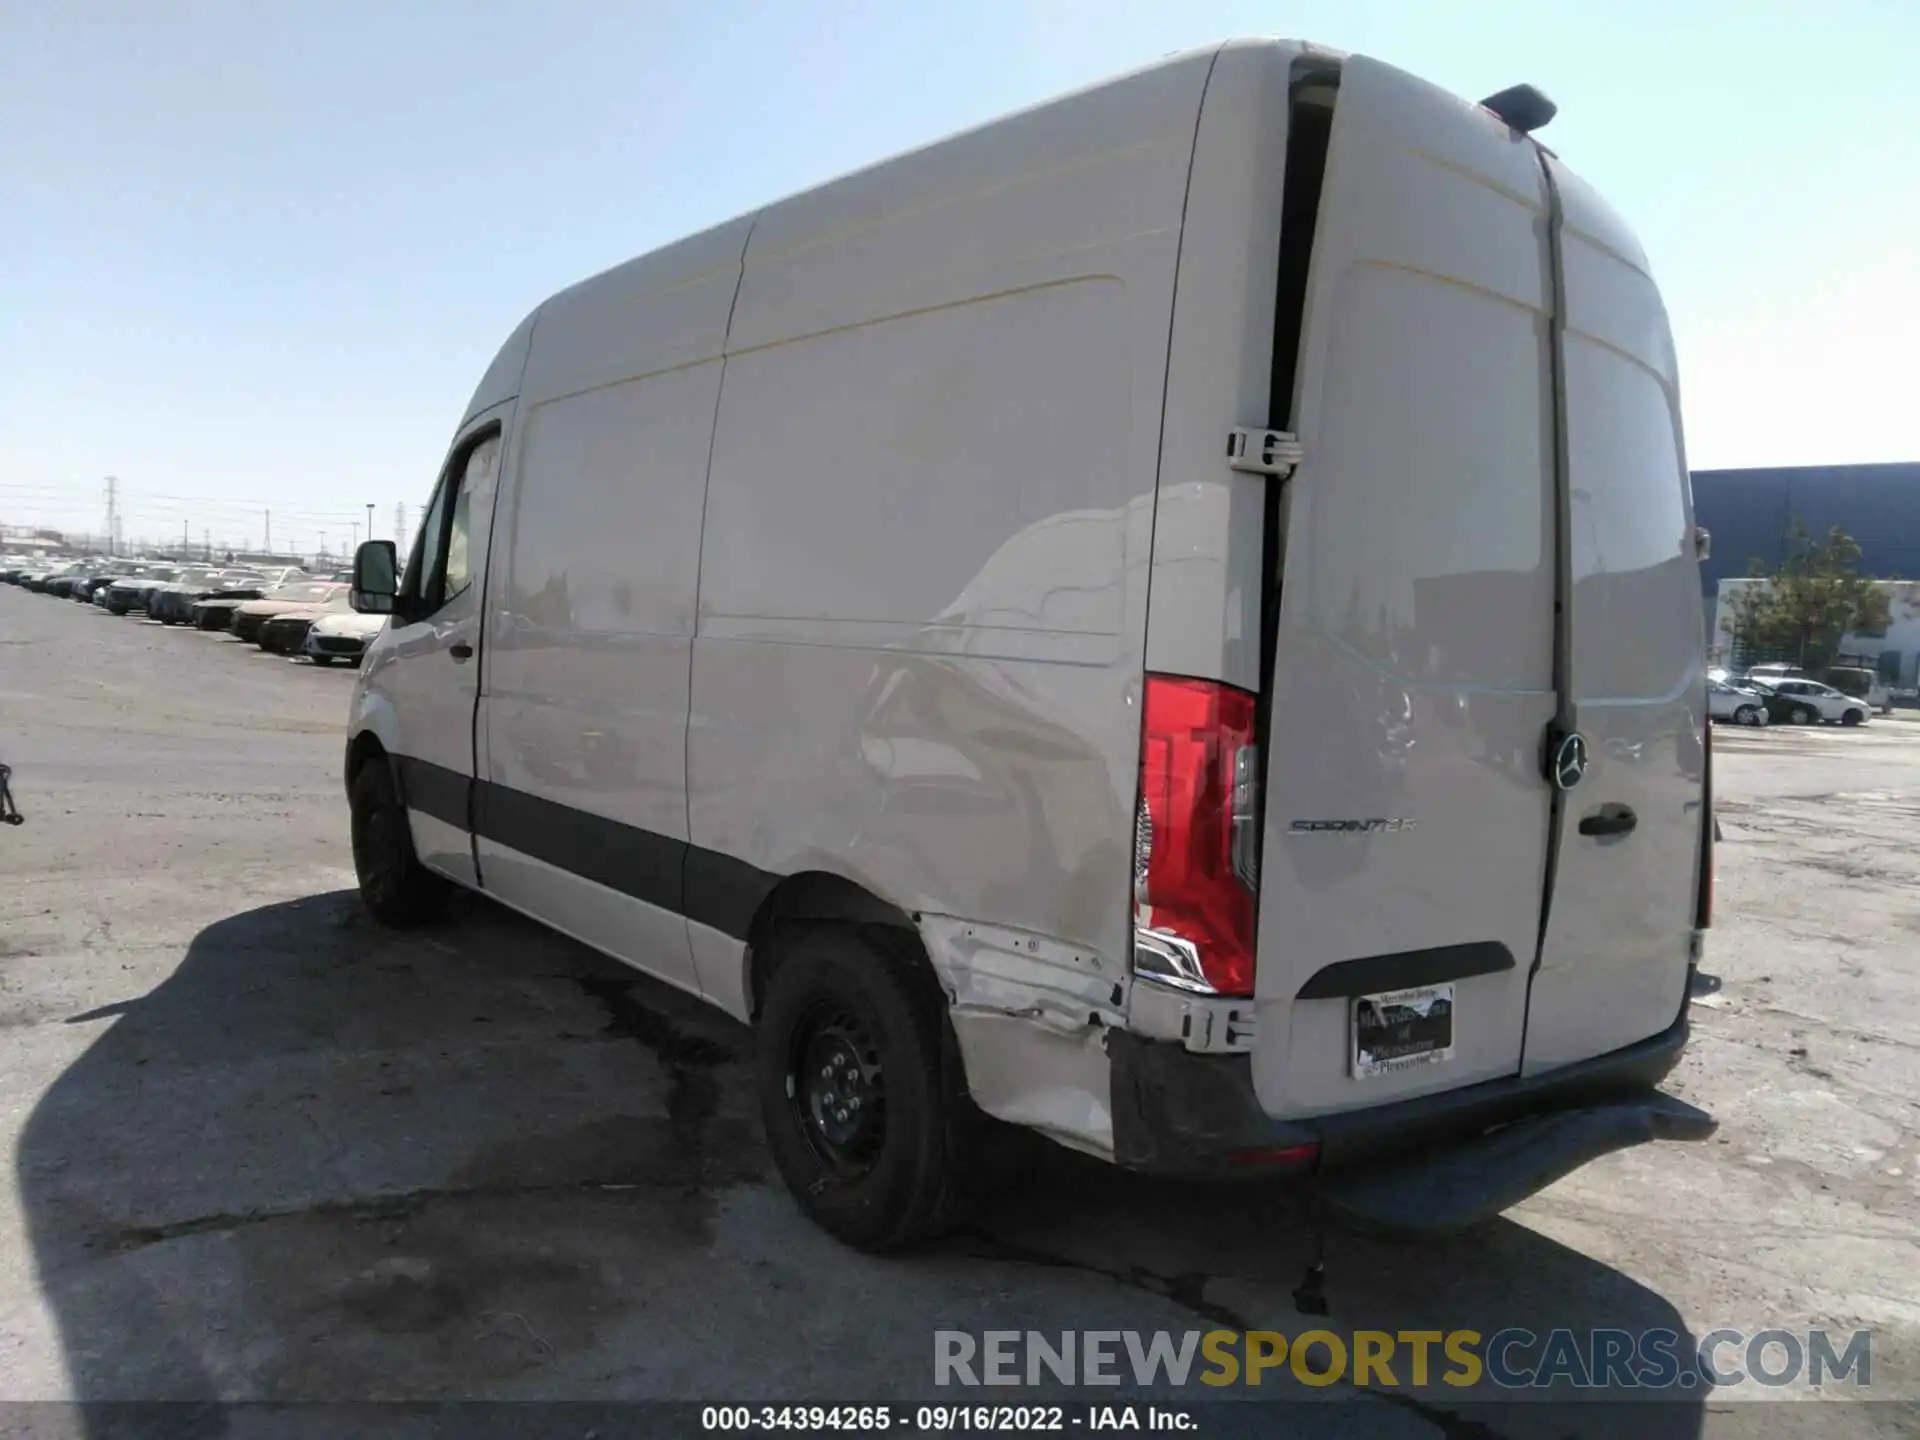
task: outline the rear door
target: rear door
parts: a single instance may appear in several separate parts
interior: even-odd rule
[[[1316,227],[1291,415],[1306,455],[1287,485],[1283,585],[1275,645],[1258,936],[1256,1091],[1269,1114],[1294,1115],[1343,1110],[1515,1073],[1522,1063],[1529,968],[1538,949],[1552,807],[1540,762],[1541,739],[1554,716],[1555,464],[1548,193],[1535,148],[1485,111],[1378,62],[1355,57],[1342,70]],[[1356,1016],[1395,1028],[1445,1026],[1450,1043],[1426,1054],[1398,1053],[1392,1042],[1355,1055]]]
[[[1570,618],[1564,678],[1568,723],[1585,739],[1586,770],[1559,805],[1551,903],[1530,1003],[1524,1070],[1535,1073],[1618,1048],[1670,1027],[1683,1004],[1694,914],[1694,879],[1703,826],[1704,622],[1672,348],[1665,312],[1637,242],[1601,199],[1557,160],[1548,157],[1562,217],[1559,230],[1565,316],[1561,360],[1564,383]]]

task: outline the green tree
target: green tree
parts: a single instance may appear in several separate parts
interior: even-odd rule
[[[1787,555],[1772,571],[1756,559],[1751,574],[1766,583],[1743,586],[1730,598],[1732,639],[1745,664],[1774,659],[1787,660],[1815,672],[1833,660],[1843,634],[1884,632],[1889,616],[1888,594],[1859,573],[1860,545],[1840,527],[1834,526],[1823,540],[1817,540],[1797,521],[1787,537]]]

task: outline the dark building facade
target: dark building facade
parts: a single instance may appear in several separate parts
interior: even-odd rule
[[[1720,580],[1748,575],[1756,559],[1772,568],[1783,558],[1787,535],[1796,519],[1817,537],[1838,524],[1862,546],[1862,573],[1877,578],[1920,579],[1920,462],[1855,465],[1695,471],[1691,476],[1697,522],[1712,534],[1712,554],[1702,568],[1703,594],[1711,606]]]

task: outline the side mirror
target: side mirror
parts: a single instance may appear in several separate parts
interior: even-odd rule
[[[391,540],[370,540],[360,544],[356,551],[349,597],[351,608],[359,613],[390,614],[395,612],[398,589],[397,549]]]

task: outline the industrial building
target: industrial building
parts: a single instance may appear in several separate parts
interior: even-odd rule
[[[1816,537],[1839,525],[1862,547],[1861,573],[1889,581],[1920,582],[1920,461],[1909,463],[1694,471],[1692,477],[1696,521],[1712,535],[1712,553],[1701,569],[1710,650],[1716,659],[1727,660],[1726,596],[1760,563],[1771,569],[1782,561],[1796,520]],[[1911,687],[1920,682],[1920,583],[1892,585],[1889,625],[1883,635],[1847,635],[1841,651],[1875,661],[1891,683]]]

